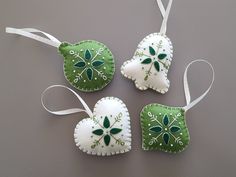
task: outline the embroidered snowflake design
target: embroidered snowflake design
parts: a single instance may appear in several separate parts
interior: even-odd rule
[[[157,117],[153,117],[152,116],[151,121],[154,121],[158,123],[158,125],[153,126],[149,128],[149,131],[153,133],[155,134],[153,135],[157,135],[156,137],[152,137],[151,142],[150,140],[149,145],[153,145],[154,143],[158,143],[158,140],[161,136],[162,141],[160,142],[164,142],[165,145],[169,145],[170,139],[173,138],[174,138],[174,142],[179,144],[182,145],[183,145],[183,143],[180,138],[175,135],[177,133],[182,129],[179,126],[173,125],[176,120],[177,122],[177,118],[175,116],[171,123],[169,117],[166,115],[164,115],[161,122]],[[159,144],[162,145],[162,143]],[[173,146],[173,144],[170,145]]]
[[[117,116],[116,116],[114,120],[115,120],[113,124],[112,125],[108,117],[106,115],[105,117],[102,124],[99,123],[99,120],[95,119],[94,120],[95,124],[97,124],[101,127],[100,128],[93,131],[92,132],[94,135],[99,136],[99,139],[96,139],[91,147],[93,150],[96,146],[100,145],[100,144],[103,139],[104,144],[107,146],[109,146],[112,138],[113,139],[114,139],[116,144],[123,146],[124,146],[125,143],[120,139],[116,138],[115,135],[119,134],[122,130],[121,128],[115,127],[117,123],[121,121],[122,113],[121,113]]]
[[[154,66],[154,67],[158,73],[161,69],[159,68],[161,68],[160,63],[167,69],[168,68],[164,62],[161,61],[167,57],[167,54],[163,53],[158,53],[160,48],[162,47],[162,41],[160,41],[157,47],[157,51],[155,51],[155,49],[151,46],[149,46],[149,53],[148,55],[143,53],[136,53],[137,56],[145,56],[149,58],[147,58],[143,60],[142,60],[141,64],[147,65],[150,64],[150,65],[149,69],[145,72],[146,75],[144,79],[146,81],[151,74],[152,74],[151,71],[152,67]]]
[[[99,59],[97,59],[99,55],[100,56],[104,49],[102,48],[100,48],[97,52],[96,50],[96,54],[93,56],[90,50],[88,49],[85,50],[84,55],[83,57],[78,54],[76,55],[79,59],[79,61],[78,62],[74,64],[74,67],[81,69],[83,69],[82,72],[78,73],[74,82],[79,82],[77,81],[84,77],[81,75],[85,72],[88,79],[90,82],[93,78],[94,74],[94,72],[97,72],[98,76],[102,77],[105,81],[107,78],[103,72],[98,70],[100,66],[102,66],[104,63],[105,62]]]

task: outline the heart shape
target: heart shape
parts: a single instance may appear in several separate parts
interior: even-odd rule
[[[142,148],[145,150],[159,150],[172,153],[175,153],[183,151],[189,143],[190,139],[189,132],[186,124],[185,113],[185,109],[178,107],[171,107],[158,104],[149,104],[143,108],[140,114],[141,119],[142,137]]]
[[[169,88],[170,84],[169,80],[167,78],[167,74],[172,61],[173,53],[173,49],[172,44],[170,40],[166,35],[157,33],[153,33],[144,38],[140,43],[132,59],[125,62],[124,63],[121,68],[121,72],[125,77],[134,81],[137,88],[141,90],[145,90],[150,88],[159,92],[163,94],[167,92]]]
[[[75,129],[74,134],[75,142],[78,147],[83,151],[89,154],[106,156],[127,152],[131,150],[131,137],[130,118],[129,113],[126,106],[120,99],[113,97],[105,97],[98,101],[95,106],[93,113],[93,117],[88,118],[84,119],[78,123]]]
[[[114,58],[110,50],[103,44],[99,42],[91,40],[85,40],[75,44],[71,44],[64,42],[59,46],[59,51],[64,57],[64,73],[66,78],[70,84],[79,90],[87,92],[97,91],[103,89],[106,85],[110,83],[114,75],[115,69]]]

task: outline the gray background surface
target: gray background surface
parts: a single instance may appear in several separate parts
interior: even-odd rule
[[[131,81],[122,77],[120,73],[120,66],[127,59],[131,58],[139,42],[148,34],[159,31],[162,19],[155,0],[69,0],[65,1],[51,0],[0,0],[0,114],[0,177],[66,177],[112,177],[150,177],[154,176],[167,177],[196,177],[205,176],[210,177],[235,176],[236,158],[236,141],[235,92],[236,88],[235,77],[236,58],[235,54],[236,32],[236,0],[174,0],[168,24],[167,34],[174,44],[174,57],[169,74],[171,85],[169,92],[162,96],[151,90],[143,92],[136,89]],[[54,48],[36,41],[4,33],[5,26],[18,27],[31,27],[40,29],[53,35],[62,41],[66,40],[73,43],[85,39],[92,39],[100,41],[110,47],[116,59],[116,74],[111,84],[101,91],[93,93],[79,93],[87,102],[92,109],[97,100],[106,96],[117,96],[127,104],[131,117],[133,139],[131,152],[122,155],[109,157],[102,157],[90,156],[82,152],[75,146],[73,138],[74,127],[81,119],[86,117],[86,114],[68,115],[61,119],[46,112],[42,107],[40,101],[40,95],[45,88],[53,84],[61,84],[70,86],[65,79],[62,71],[63,59]],[[216,79],[210,94],[199,104],[187,113],[187,120],[191,137],[191,142],[188,148],[182,154],[172,155],[160,152],[144,152],[141,148],[141,132],[139,118],[139,113],[144,105],[154,102],[176,106],[180,106],[185,104],[182,81],[183,72],[186,66],[192,59],[207,58],[215,67]],[[208,85],[211,76],[207,66],[200,64],[195,64],[189,74],[190,86],[193,97],[199,96]],[[59,92],[48,95],[49,105],[60,108],[80,105],[73,96],[61,90]]]

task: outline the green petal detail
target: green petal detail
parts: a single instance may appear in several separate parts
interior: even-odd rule
[[[121,132],[122,130],[123,129],[116,128],[112,128],[110,131],[111,134],[117,134]]]
[[[102,129],[99,129],[95,130],[92,132],[93,134],[101,136],[103,134],[103,130]]]
[[[93,57],[92,56],[89,50],[87,49],[85,53],[85,57],[84,55],[85,59],[89,60]]]
[[[97,60],[95,61],[91,64],[95,67],[98,67],[102,65],[103,63],[104,65],[104,62],[100,60]]]
[[[167,144],[169,143],[169,138],[170,138],[168,133],[164,133],[163,135],[163,139],[166,145]]]
[[[152,127],[148,130],[158,133],[162,131],[162,127],[158,126],[153,126],[155,127]]]
[[[170,131],[174,133],[179,131],[180,129],[180,127],[176,126],[172,126],[170,129]]]
[[[164,59],[167,55],[163,53],[161,54],[159,54],[158,57],[160,60]]]
[[[89,80],[92,80],[93,76],[93,70],[90,68],[88,68],[86,72],[87,72],[87,76]]]
[[[103,125],[105,128],[109,128],[110,126],[110,122],[107,116],[106,116],[104,120]]]
[[[110,142],[110,138],[111,139],[109,135],[105,135],[104,138],[104,142],[106,145],[107,146],[108,146]]]
[[[154,56],[156,53],[154,49],[152,48],[154,47],[149,46],[149,51],[152,56]]]
[[[166,127],[169,123],[169,119],[167,115],[166,114],[163,118],[163,123]]]
[[[86,63],[82,61],[77,62],[74,66],[77,67],[81,68],[85,67]]]
[[[148,64],[152,62],[152,59],[150,58],[146,58],[148,59],[145,59],[140,63],[144,64]]]
[[[159,62],[155,61],[154,64],[155,67],[158,72],[160,71],[160,66]]]

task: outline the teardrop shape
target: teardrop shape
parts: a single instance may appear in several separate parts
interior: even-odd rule
[[[89,50],[87,49],[85,53],[85,57],[84,55],[85,59],[89,60],[93,57],[92,56]]]
[[[104,120],[103,125],[105,128],[109,128],[110,126],[110,122],[107,116],[106,116]]]
[[[149,46],[149,51],[152,56],[154,56],[156,53],[153,47]]]
[[[162,131],[162,128],[159,126],[154,126],[156,127],[152,127],[148,130],[158,133]]]
[[[121,132],[122,130],[123,129],[116,128],[112,128],[110,131],[111,134],[117,134]]]
[[[91,64],[95,67],[98,67],[102,65],[103,63],[104,65],[104,62],[100,60],[97,60],[95,61]]]
[[[142,64],[149,64],[153,61],[152,60],[151,58],[146,58],[148,59],[144,59],[142,62]]]
[[[167,55],[163,53],[162,53],[158,55],[158,57],[160,60],[164,59]]]
[[[88,68],[86,72],[87,72],[87,76],[89,80],[92,80],[93,76],[93,70],[90,68]]]
[[[82,61],[80,61],[73,66],[80,68],[81,68],[85,67],[86,63]]]
[[[180,127],[176,126],[172,126],[170,129],[171,132],[175,133],[179,131],[180,129]]]
[[[155,68],[159,73],[160,69],[160,65],[159,62],[155,61],[154,64]]]
[[[103,134],[103,130],[101,129],[96,129],[98,130],[94,130],[92,133],[96,135],[100,135],[99,136]]]
[[[168,133],[164,133],[163,135],[163,139],[166,145],[167,144],[169,143],[169,138],[170,138]]]
[[[167,115],[165,115],[163,119],[163,123],[166,127],[169,123],[169,119]]]
[[[111,139],[109,135],[105,135],[104,138],[104,142],[106,146],[108,146],[110,142],[110,138]]]

